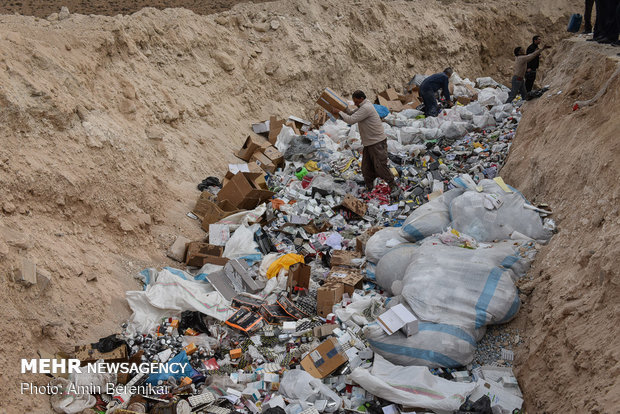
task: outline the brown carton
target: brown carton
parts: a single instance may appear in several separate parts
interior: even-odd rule
[[[378,94],[382,97],[384,98],[388,101],[395,101],[399,99],[399,95],[398,94],[394,88],[390,88]]]
[[[310,266],[303,263],[295,263],[289,267],[288,273],[287,288],[289,292],[293,290],[294,287],[300,287],[298,288],[308,289],[310,280],[311,270]]]
[[[273,146],[270,146],[263,151],[264,155],[268,157],[276,167],[278,167],[285,163],[284,162],[283,154],[279,151]]]
[[[377,232],[382,229],[384,228],[380,226],[376,226],[367,230],[362,234],[356,237],[356,250],[362,254],[365,254],[365,250],[366,244],[369,238]]]
[[[341,250],[333,250],[331,260],[331,266],[353,266],[352,260],[361,257],[360,252]]]
[[[350,194],[347,194],[341,203],[339,207],[344,208],[352,212],[361,217],[365,215],[367,210],[367,206],[365,202],[361,200],[356,198]]]
[[[329,338],[309,353],[301,362],[302,368],[315,378],[324,378],[333,372],[348,360],[346,355],[335,338]]]
[[[277,168],[275,164],[262,152],[257,151],[252,154],[250,161],[257,164],[263,171],[271,173],[275,172],[276,168]]]
[[[470,103],[471,102],[471,98],[464,96],[460,96],[457,98],[457,102],[463,104],[461,105],[466,105]]]
[[[332,312],[333,305],[340,302],[344,293],[344,285],[341,283],[336,283],[332,284],[326,284],[320,287],[317,292],[317,314],[322,317],[326,317],[330,313]]]
[[[221,257],[223,252],[223,246],[216,246],[203,242],[195,241],[188,244],[186,258],[186,265],[190,266],[201,267],[206,263],[210,263],[223,266],[227,263],[229,259]]]
[[[355,290],[363,288],[363,276],[359,269],[355,269],[346,267],[332,267],[327,279],[327,284],[343,284],[343,293],[346,293],[352,296]]]
[[[226,200],[235,207],[241,209],[252,209],[261,203],[272,197],[274,193],[270,191],[261,189],[256,185],[255,180],[261,175],[256,173],[240,173],[234,175],[222,188],[217,195],[218,202],[222,203]]]
[[[226,200],[222,202],[215,203],[207,198],[204,198],[199,200],[201,204],[200,209],[202,213],[202,229],[208,232],[209,230],[209,224],[214,224],[226,217],[227,217],[240,211],[236,207]]]
[[[279,119],[275,116],[271,116],[270,119],[270,125],[268,139],[271,144],[275,144],[277,139],[277,137],[286,121],[285,119]]]
[[[319,105],[328,111],[333,107],[339,111],[344,111],[348,105],[346,101],[329,88],[326,88],[320,96],[317,102],[318,106]]]
[[[241,149],[237,152],[236,156],[240,158],[245,161],[249,161],[253,153],[258,150],[266,148],[270,145],[265,139],[259,136],[248,136],[244,144]]]

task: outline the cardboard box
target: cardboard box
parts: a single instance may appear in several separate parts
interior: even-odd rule
[[[298,117],[293,116],[289,116],[287,123],[288,125],[288,122],[293,122],[296,128],[303,133],[304,133],[309,131],[311,127],[311,122]]]
[[[238,209],[226,200],[225,201],[216,203],[209,201],[208,203],[207,210],[202,220],[202,229],[208,232],[209,230],[209,225],[217,222],[227,217],[242,210]]]
[[[277,137],[286,121],[287,120],[281,119],[279,119],[275,116],[271,116],[270,119],[268,140],[270,144],[275,144],[277,140]]]
[[[397,99],[393,100],[388,100],[381,96],[380,95],[377,99],[378,103],[386,107],[392,112],[398,112],[402,111],[403,107],[403,105],[400,100]]]
[[[369,238],[384,227],[378,226],[374,226],[367,230],[362,234],[356,237],[356,251],[360,252],[361,254],[365,254],[365,250],[366,244]]]
[[[344,284],[340,283],[335,283],[329,284],[329,283],[320,287],[317,292],[317,314],[322,317],[326,317],[330,313],[332,313],[332,309],[335,304],[341,302],[344,292]]]
[[[344,111],[348,105],[346,101],[338,95],[332,90],[327,87],[322,93],[317,101],[317,104],[325,109],[329,112],[332,107],[340,111]]]
[[[273,146],[270,146],[263,151],[264,155],[268,157],[276,167],[278,167],[284,164],[284,159],[283,154],[279,151]]]
[[[172,259],[179,262],[185,262],[187,244],[191,241],[183,236],[177,236],[174,243],[172,244],[167,252],[167,256]],[[36,277],[36,273],[34,269],[33,270],[34,277]],[[36,278],[35,281],[36,284]]]
[[[333,372],[343,364],[347,362],[347,357],[338,342],[335,338],[330,338],[322,343],[301,360],[301,364],[302,368],[315,378],[324,378]]]
[[[367,206],[365,202],[352,196],[351,194],[347,194],[341,203],[339,207],[344,208],[352,212],[360,217],[362,217],[366,214]]]
[[[331,260],[331,266],[353,266],[352,260],[361,257],[360,253],[355,251],[337,250],[333,250]]]
[[[359,269],[355,269],[347,267],[332,267],[330,272],[327,277],[327,284],[343,284],[344,293],[346,293],[352,296],[355,290],[363,288],[363,279],[364,277]]]
[[[303,263],[295,263],[289,267],[287,285],[287,289],[290,293],[294,287],[301,287],[299,288],[309,289],[309,285],[311,273],[311,267]]]
[[[269,121],[261,121],[263,122],[253,123],[252,125],[252,129],[254,133],[265,136],[268,135],[269,131]]]
[[[410,335],[417,333],[418,319],[407,309],[402,304],[398,304],[382,314],[376,320],[387,335],[391,335],[402,328],[408,325],[408,331]]]
[[[234,206],[239,209],[252,209],[261,203],[272,197],[274,193],[270,191],[261,189],[256,185],[255,180],[261,175],[256,173],[237,173],[224,185],[217,195],[218,202],[228,201]]]
[[[315,337],[322,338],[332,334],[334,330],[338,328],[338,324],[324,324],[320,326],[318,326],[313,328],[313,334]]]
[[[275,172],[276,166],[264,153],[256,151],[251,157],[249,161],[255,162],[263,171],[271,173]]]
[[[394,88],[390,88],[388,89],[383,91],[378,94],[381,97],[388,101],[395,101],[399,99],[399,95]]]
[[[263,149],[268,147],[269,143],[263,138],[259,136],[251,136],[251,135],[247,137],[245,142],[241,149],[237,152],[236,156],[244,160],[245,161],[249,161],[253,153],[259,149]]]
[[[189,243],[187,248],[186,263],[187,266],[202,267],[204,264],[209,263],[223,266],[227,263],[229,259],[221,257],[223,252],[223,246],[216,246],[203,242],[195,241]]]

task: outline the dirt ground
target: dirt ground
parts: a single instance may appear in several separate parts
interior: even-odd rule
[[[516,352],[516,364],[519,382],[523,388],[529,412],[542,413],[617,413],[620,409],[620,271],[620,132],[620,62],[616,48],[597,45],[578,39],[560,43],[545,65],[552,68],[542,81],[551,85],[553,96],[546,96],[526,105],[507,163],[501,172],[505,180],[515,184],[531,200],[548,203],[553,210],[559,231],[538,255],[531,271],[532,280],[523,282],[520,287],[525,303],[515,323],[526,332],[525,345]],[[573,111],[574,102],[593,98],[611,78],[607,91],[592,105]]]
[[[91,14],[113,16],[120,14],[131,14],[146,7],[153,7],[158,9],[173,8],[184,8],[201,15],[216,13],[227,10],[237,4],[246,3],[248,1],[230,0],[134,0],[130,1],[116,0],[111,1],[99,0],[50,0],[46,1],[36,0],[24,0],[20,1],[6,1],[0,4],[0,14],[15,14],[45,18],[54,13],[58,13],[62,6],[66,6],[71,13],[89,15]],[[263,1],[251,1],[256,4]]]
[[[450,64],[462,77],[490,76],[509,84],[515,42],[525,46],[536,32],[557,47],[551,56],[544,55],[541,76],[564,93],[528,105],[504,176],[532,198],[550,203],[557,214],[561,231],[537,260],[533,282],[524,287],[526,305],[517,322],[526,326],[529,347],[518,353],[519,375],[531,412],[611,412],[618,375],[618,344],[611,328],[618,317],[617,287],[617,206],[618,137],[616,80],[614,96],[604,96],[596,106],[572,112],[572,100],[592,96],[612,70],[613,62],[581,49],[596,45],[561,43],[569,14],[582,8],[579,1],[464,1],[442,2],[296,0],[254,4],[240,4],[225,12],[201,16],[189,10],[147,8],[128,16],[93,16],[72,14],[67,18],[0,15],[0,272],[0,310],[16,334],[0,336],[0,378],[7,397],[0,400],[1,413],[48,413],[48,397],[20,395],[20,381],[46,382],[46,378],[19,375],[19,358],[35,357],[38,350],[53,352],[93,341],[116,331],[129,314],[124,291],[140,288],[133,277],[141,268],[174,265],[164,253],[178,234],[197,240],[205,235],[197,223],[186,216],[198,196],[196,185],[208,175],[221,176],[247,135],[250,123],[275,115],[309,116],[319,92],[327,85],[344,95],[362,87],[371,96],[389,86],[399,87],[417,72],[437,71]],[[52,281],[48,287],[21,287],[12,277],[24,257],[50,272]]]

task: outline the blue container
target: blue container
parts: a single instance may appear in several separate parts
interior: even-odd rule
[[[573,14],[570,19],[567,30],[568,32],[577,33],[580,29],[582,21],[582,15],[578,14]]]

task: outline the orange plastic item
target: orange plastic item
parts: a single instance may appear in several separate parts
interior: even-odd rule
[[[191,384],[192,383],[192,379],[188,377],[183,377],[181,381],[179,386],[186,386]]]
[[[178,329],[179,324],[179,320],[175,319],[171,321],[170,326],[175,329]]]
[[[237,348],[237,349],[230,350],[230,353],[231,359],[236,359],[241,357],[242,355],[242,350],[241,348]]]
[[[197,346],[193,343],[191,343],[184,347],[184,351],[185,350],[188,356],[192,354],[197,350]]]
[[[187,336],[195,336],[199,335],[199,333],[191,328],[188,328],[185,332],[184,334]]]

